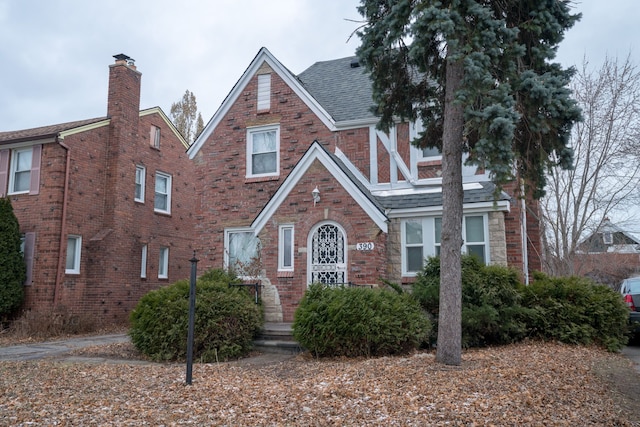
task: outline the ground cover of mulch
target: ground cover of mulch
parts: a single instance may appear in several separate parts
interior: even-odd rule
[[[316,360],[305,354],[274,364],[244,366],[231,363],[193,365],[193,385],[185,385],[185,364],[92,364],[47,360],[24,362],[0,362],[0,425],[99,425],[122,426],[144,425],[301,426],[353,425],[364,426],[492,426],[640,426],[640,409],[637,402],[639,375],[624,356],[589,347],[530,342],[510,346],[464,351],[462,366],[452,367],[436,363],[434,352],[419,352],[408,356],[365,359]],[[135,350],[126,343],[82,350],[76,353],[121,359],[137,359]]]

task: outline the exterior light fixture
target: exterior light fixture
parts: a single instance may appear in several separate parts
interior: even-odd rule
[[[316,203],[320,201],[320,192],[318,188],[317,189],[317,185],[312,192],[312,196],[314,205],[315,207]]]

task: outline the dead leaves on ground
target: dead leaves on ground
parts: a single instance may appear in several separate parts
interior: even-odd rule
[[[433,353],[420,352],[410,356],[355,360],[315,360],[302,356],[271,366],[249,367],[220,364],[193,365],[193,386],[185,386],[185,365],[144,365],[70,364],[49,361],[0,363],[0,425],[210,425],[249,426],[332,425],[439,426],[571,425],[626,426],[634,425],[624,410],[614,403],[606,386],[592,371],[592,366],[618,360],[621,356],[590,348],[550,344],[529,343],[497,348],[465,351],[461,367],[449,367],[436,363]]]

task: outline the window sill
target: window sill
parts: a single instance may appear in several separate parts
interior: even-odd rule
[[[246,177],[244,182],[245,184],[261,182],[276,181],[280,179],[280,175],[272,175],[274,176],[253,177]]]
[[[294,276],[294,271],[278,271],[277,273],[277,277],[280,278],[293,278]]]
[[[440,166],[442,165],[442,159],[436,159],[432,160],[421,160],[417,163],[419,167],[423,167]]]
[[[171,216],[171,212],[167,212],[163,211],[154,210],[154,213],[159,215],[169,217]]]

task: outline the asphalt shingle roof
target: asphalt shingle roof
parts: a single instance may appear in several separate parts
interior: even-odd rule
[[[298,75],[298,79],[306,90],[317,100],[336,122],[361,119],[376,118],[370,110],[373,106],[372,93],[372,84],[368,74],[362,66],[352,66],[357,63],[357,56],[344,58],[316,63]]]
[[[105,116],[100,118],[96,118],[58,124],[28,129],[14,131],[0,132],[0,143],[16,142],[33,139],[41,139],[54,136],[61,132],[108,119]]]

